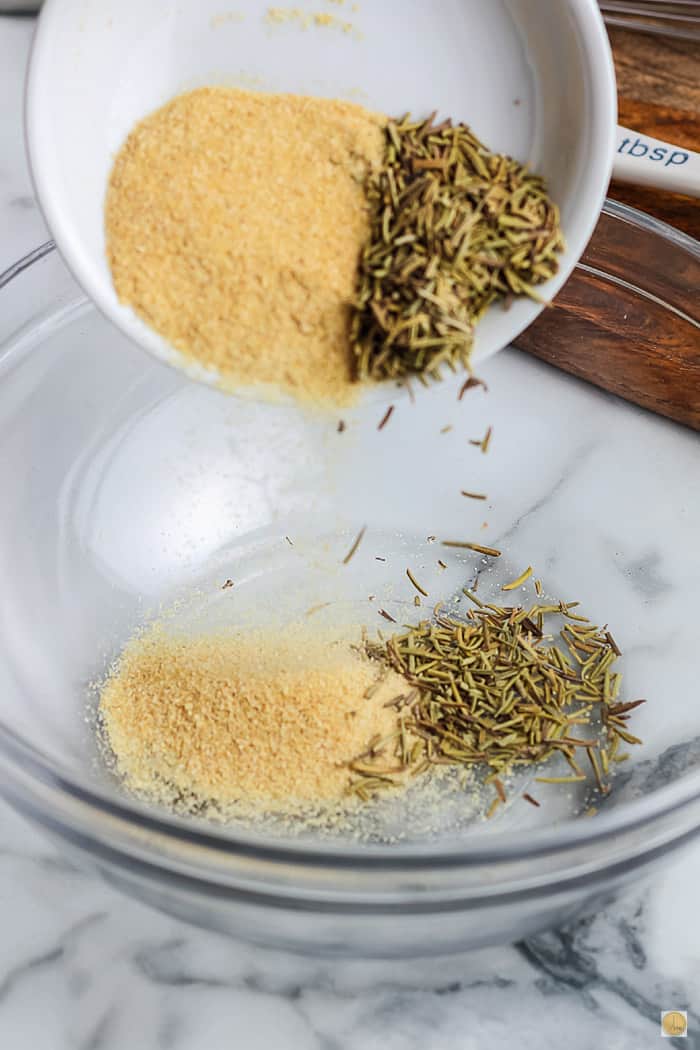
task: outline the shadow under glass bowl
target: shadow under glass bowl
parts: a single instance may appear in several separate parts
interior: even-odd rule
[[[45,245],[0,277],[0,492],[0,791],[11,804],[124,891],[191,921],[259,943],[346,956],[439,954],[515,939],[580,914],[617,888],[639,877],[695,835],[700,824],[700,707],[696,701],[697,595],[700,582],[698,444],[696,435],[509,349],[484,367],[489,393],[474,389],[458,402],[459,375],[399,403],[388,425],[379,432],[380,406],[362,403],[338,421],[291,405],[253,404],[189,382],[134,347],[87,302],[51,245]],[[376,822],[367,841],[307,830],[293,836],[272,821],[253,828],[182,819],[129,798],[101,764],[90,722],[91,689],[130,634],[163,605],[194,594],[197,622],[230,626],[293,621],[312,605],[328,602],[325,622],[379,624],[377,608],[387,609],[399,622],[418,619],[405,569],[411,567],[434,601],[454,604],[478,573],[480,594],[501,601],[500,586],[531,564],[550,595],[577,601],[595,622],[608,622],[623,650],[624,697],[646,697],[632,728],[645,741],[619,769],[610,795],[591,817],[589,789],[563,791],[522,778],[499,818],[489,821],[464,798],[392,810],[387,819],[404,837],[390,844]],[[596,294],[643,319],[697,339],[699,318],[688,313],[688,275],[700,258],[699,245],[628,209],[609,204],[601,220],[616,251],[596,266]],[[477,553],[441,549],[442,538],[478,540],[501,548],[503,556],[488,566]],[[663,270],[639,268],[636,244],[640,236],[664,258]],[[487,456],[470,444],[490,425],[494,436]],[[368,533],[349,566],[342,558],[363,525]],[[481,503],[461,497],[464,488],[489,493]],[[539,810],[521,800],[523,789],[538,794]]]

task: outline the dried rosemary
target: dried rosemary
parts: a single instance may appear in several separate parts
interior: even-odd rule
[[[482,380],[470,375],[465,381],[460,390],[458,397],[458,401],[462,401],[465,394],[468,390],[477,387],[483,387],[484,392],[488,392],[487,384]]]
[[[408,578],[417,591],[425,597],[429,597],[428,593],[417,580],[409,568],[406,569],[406,574]]]
[[[361,258],[351,336],[357,379],[401,378],[416,372],[438,378],[442,364],[468,366],[475,323],[494,300],[523,294],[539,299],[535,287],[557,273],[557,257],[564,247],[557,208],[548,197],[543,180],[512,158],[490,152],[465,125],[445,121],[435,126],[433,114],[427,121],[412,121],[409,115],[386,125],[386,148],[383,167],[369,175],[365,192],[373,212],[371,235]]]
[[[498,557],[502,554],[498,549],[482,545],[474,542],[443,540],[441,546],[460,549],[468,549],[481,554],[492,557]]]
[[[611,669],[620,653],[607,628],[570,621],[573,603],[522,607],[503,607],[481,602],[472,592],[464,591],[474,604],[464,620],[441,615],[386,640],[365,643],[368,655],[404,677],[411,691],[396,700],[398,725],[394,737],[375,753],[383,768],[393,767],[393,774],[382,773],[381,790],[400,784],[406,775],[415,775],[435,765],[470,766],[483,763],[490,770],[485,782],[493,784],[499,806],[507,800],[502,776],[517,766],[538,764],[560,754],[570,767],[569,775],[537,776],[540,783],[568,784],[587,780],[580,758],[588,761],[599,793],[608,794],[610,765],[628,756],[617,753],[621,741],[630,744],[642,742],[626,729],[630,712],[645,701],[619,702],[621,675]],[[370,797],[377,791],[372,755],[365,758],[361,779],[352,779],[349,790]],[[559,633],[559,644],[544,632],[545,617],[568,617]],[[539,804],[531,795],[524,796],[533,806]],[[349,768],[359,775],[356,763]]]
[[[529,566],[516,578],[508,583],[503,585],[501,589],[503,591],[510,591],[515,590],[522,585],[532,576],[533,570],[531,566]]]
[[[361,543],[366,531],[366,526],[363,526],[347,553],[343,559],[343,564],[347,565],[351,560],[355,554]]]

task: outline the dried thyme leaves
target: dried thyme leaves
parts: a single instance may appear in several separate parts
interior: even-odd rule
[[[408,691],[391,702],[397,711],[397,726],[393,736],[371,741],[363,755],[349,764],[352,776],[349,791],[364,799],[438,765],[459,766],[485,765],[490,769],[486,781],[496,789],[493,812],[507,800],[501,776],[518,766],[534,766],[560,754],[571,769],[567,776],[537,776],[537,782],[567,784],[586,780],[588,768],[600,793],[608,794],[611,765],[626,759],[620,745],[642,743],[626,728],[630,712],[645,701],[619,702],[621,675],[612,669],[620,652],[609,631],[571,612],[577,603],[551,605],[535,604],[529,609],[483,604],[471,592],[465,592],[475,604],[465,621],[439,615],[389,639],[365,644],[368,655],[404,677]],[[555,614],[567,620],[559,633],[559,644],[545,632],[545,622]]]
[[[382,168],[368,176],[366,191],[373,213],[371,235],[361,259],[351,336],[357,379],[397,379],[416,373],[438,377],[442,364],[468,366],[476,321],[494,300],[520,294],[538,298],[535,287],[558,272],[557,257],[564,247],[557,207],[549,200],[543,180],[509,157],[490,152],[465,125],[447,121],[435,126],[433,117],[418,123],[406,116],[386,125],[386,152]]]

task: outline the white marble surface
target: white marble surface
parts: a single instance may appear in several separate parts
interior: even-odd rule
[[[0,228],[2,232],[0,239],[0,272],[38,244],[47,239],[48,234],[33,195],[23,142],[22,117],[25,69],[34,23],[33,18],[0,16]]]
[[[680,855],[656,881],[587,922],[507,948],[495,949],[442,963],[335,964],[274,955],[195,930],[123,898],[75,868],[4,805],[0,803],[0,1048],[11,1050],[213,1050],[259,1046],[283,1050],[413,1050],[499,1050],[503,1047],[632,1050],[660,1045],[659,1010],[673,1008],[691,1010],[689,1039],[668,1045],[700,1047],[700,916],[696,888],[700,879],[700,845]],[[0,84],[3,102],[0,123],[0,270],[45,238],[45,229],[32,197],[21,140],[21,104],[23,75],[32,27],[31,20],[0,18]]]

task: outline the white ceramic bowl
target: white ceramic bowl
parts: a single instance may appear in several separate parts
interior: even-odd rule
[[[353,6],[322,5],[328,12],[353,24],[353,33],[315,26],[304,30],[297,20],[273,26],[266,20],[267,0],[245,0],[227,14],[220,0],[46,0],[32,51],[27,90],[26,127],[30,164],[39,201],[62,256],[87,294],[125,333],[161,360],[184,367],[184,358],[116,298],[105,255],[103,209],[105,190],[114,156],[134,123],[178,93],[201,85],[221,84],[353,99],[387,113],[439,111],[466,122],[493,148],[510,153],[544,174],[561,211],[568,246],[559,275],[542,290],[550,298],[564,282],[593,232],[609,179],[614,147],[616,100],[614,73],[606,32],[595,0],[373,0]],[[540,308],[531,301],[518,301],[509,312],[492,308],[479,327],[474,358],[479,361],[508,344],[535,318]],[[197,378],[212,379],[203,370],[186,366]]]

